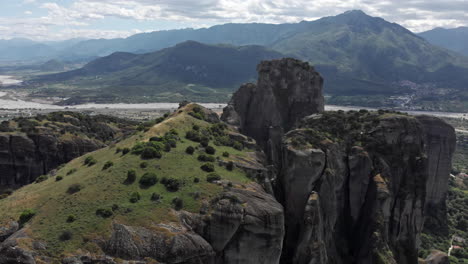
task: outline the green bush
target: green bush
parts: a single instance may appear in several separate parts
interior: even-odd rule
[[[61,181],[63,178],[63,176],[59,176],[61,175],[57,176],[56,176],[55,180],[56,178],[56,181]]]
[[[196,131],[199,131],[200,130],[200,126],[198,125],[193,125],[192,129]]]
[[[244,147],[242,143],[238,142],[234,142],[233,147],[234,148],[240,151],[242,151]]]
[[[163,184],[169,192],[174,192],[178,191],[181,185],[181,183],[178,179],[172,178],[168,178],[170,179],[165,179]]]
[[[60,234],[59,239],[61,241],[67,241],[72,239],[73,237],[73,236],[72,232],[67,230],[68,231],[64,231]]]
[[[167,141],[164,145],[164,151],[166,152],[170,152],[171,150],[171,146]]]
[[[38,183],[42,182],[48,179],[48,176],[46,175],[42,175],[40,176],[37,178],[36,178],[35,182]]]
[[[135,192],[131,193],[129,201],[132,203],[137,203],[141,198],[141,196],[139,192]]]
[[[104,165],[102,169],[102,170],[106,170],[113,166],[115,164],[111,161],[107,161]]]
[[[67,191],[68,194],[73,194],[79,192],[81,190],[82,190],[83,187],[79,184],[74,184],[70,185]]]
[[[175,197],[172,201],[172,203],[174,207],[175,211],[176,209],[177,211],[182,209],[184,205],[183,200],[177,197]]]
[[[122,154],[125,155],[129,153],[130,151],[131,150],[127,147],[122,149]]]
[[[209,139],[207,138],[202,138],[200,143],[202,147],[207,148],[209,145]]]
[[[76,216],[74,215],[69,215],[67,218],[66,222],[71,223],[76,221]]]
[[[223,154],[223,157],[229,157],[230,155],[230,153],[228,152],[223,152],[222,156]]]
[[[211,146],[207,146],[205,149],[205,151],[207,154],[214,155],[216,151],[216,150],[215,148]]]
[[[144,159],[151,159],[158,158],[158,159],[162,157],[162,155],[160,151],[152,147],[145,147],[142,152],[141,154],[141,158]]]
[[[194,178],[194,183],[199,183],[200,181],[201,180],[197,177]]]
[[[74,169],[70,169],[66,174],[67,176],[72,174],[78,171],[77,170],[76,168],[72,168]]]
[[[214,183],[212,182],[217,181],[221,180],[221,176],[219,174],[215,173],[211,173],[207,175],[207,182]]]
[[[20,215],[18,223],[22,226],[29,221],[36,215],[36,211],[32,209],[26,209],[25,211],[24,209]]]
[[[185,151],[187,154],[192,155],[194,153],[195,149],[193,146],[188,146],[190,147],[187,147]]]
[[[234,163],[231,161],[230,161],[226,164],[226,168],[228,171],[232,171],[234,168]]]
[[[204,171],[209,172],[213,172],[215,169],[213,164],[209,163],[207,163],[203,164],[200,168]]]
[[[152,201],[159,201],[161,199],[161,195],[157,193],[152,193],[151,198]]]
[[[144,168],[143,169],[148,167],[148,163],[146,162],[141,162],[140,164],[140,168]]]
[[[126,184],[131,184],[135,182],[136,180],[137,174],[136,176],[136,171],[132,169],[127,172],[127,177],[125,181]]]
[[[151,141],[153,141],[160,142],[164,140],[164,138],[163,137],[159,137],[155,136],[157,137],[152,137],[148,140]]]
[[[158,178],[157,178],[156,174],[152,173],[145,173],[141,178],[139,182],[140,184],[141,185],[145,187],[149,187],[154,185],[158,182]]]
[[[87,156],[84,161],[84,164],[88,166],[92,166],[96,164],[97,162],[97,161],[94,157],[90,156]]]
[[[112,210],[101,208],[96,210],[96,215],[104,218],[108,218],[112,216],[113,214]]]
[[[207,155],[203,154],[200,154],[197,159],[202,162],[214,162],[215,160],[216,159],[212,156]]]

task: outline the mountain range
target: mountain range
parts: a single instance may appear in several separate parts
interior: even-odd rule
[[[466,106],[451,101],[465,98],[468,79],[468,59],[454,52],[431,44],[420,36],[397,24],[388,22],[381,18],[372,17],[358,10],[309,22],[290,24],[227,24],[204,29],[189,29],[164,31],[140,34],[124,39],[100,40],[85,40],[74,45],[65,53],[74,58],[99,55],[113,54],[93,61],[80,70],[41,77],[35,81],[47,84],[49,94],[53,92],[68,97],[75,103],[105,97],[104,101],[122,100],[117,98],[128,98],[129,94],[140,98],[135,100],[175,101],[185,98],[192,100],[211,101],[216,99],[225,101],[234,88],[243,83],[255,78],[255,67],[260,60],[281,57],[291,57],[308,61],[325,77],[325,93],[334,96],[336,103],[350,103],[371,106],[398,106],[402,102],[390,102],[385,98],[404,95],[406,104],[418,104],[422,107],[433,106],[431,100],[436,97],[445,103],[435,104],[439,111],[445,105]],[[50,89],[50,83],[59,83],[64,81],[79,88],[64,92]],[[224,90],[219,97],[218,90]]]
[[[431,43],[438,46],[443,47],[450,50],[458,52],[461,54],[468,56],[468,27],[460,27],[451,29],[439,28],[435,28],[435,29],[420,33],[419,35],[424,38]]]

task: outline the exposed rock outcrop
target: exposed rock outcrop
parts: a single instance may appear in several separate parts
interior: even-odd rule
[[[7,187],[18,187],[32,182],[39,176],[47,173],[58,166],[84,154],[98,149],[104,146],[102,142],[95,140],[85,138],[75,137],[64,140],[55,135],[45,134],[36,134],[32,135],[18,134],[11,135],[7,134],[3,135],[0,134],[0,186]]]
[[[224,111],[221,119],[232,125],[239,126],[241,132],[255,139],[260,146],[271,152],[279,151],[276,145],[280,142],[283,135],[283,131],[287,131],[293,127],[297,121],[306,116],[324,111],[324,99],[322,94],[323,78],[307,63],[292,59],[283,59],[279,60],[264,61],[258,65],[257,69],[259,76],[257,84],[250,83],[242,85],[238,91],[234,94],[231,101]]]
[[[129,260],[143,260],[148,258],[165,263],[207,264],[211,263],[236,264],[270,264],[279,263],[284,235],[284,221],[283,208],[272,196],[268,194],[258,184],[251,184],[243,188],[231,188],[207,203],[199,214],[192,214],[185,212],[180,212],[180,223],[164,224],[159,224],[150,229],[138,227],[133,227],[115,223],[110,240],[105,243],[104,250],[108,255]]]
[[[432,251],[430,255],[426,258],[424,263],[427,264],[448,264],[450,263],[449,258],[444,252],[438,251],[434,250],[436,251]]]
[[[286,233],[281,263],[417,263],[419,235],[423,227],[426,213],[431,210],[430,219],[436,219],[437,225],[443,225],[445,220],[445,198],[455,139],[454,129],[436,117],[414,117],[385,111],[370,113],[366,111],[346,113],[340,112],[309,115],[323,112],[323,99],[321,95],[321,77],[296,60],[284,59],[279,61],[265,62],[259,66],[259,80],[257,85],[249,84],[242,86],[225,109],[222,119],[231,124],[239,127],[240,131],[256,139],[266,152],[270,162],[278,172],[275,196],[284,205]]]
[[[456,141],[456,136],[453,127],[439,119],[426,116],[417,117],[423,126],[425,136],[426,150],[428,161],[428,175],[426,187],[425,212],[426,221],[425,222],[425,227],[427,231],[442,234],[448,234],[446,203],[446,196],[448,188],[448,180],[452,165],[452,155],[455,149]]]

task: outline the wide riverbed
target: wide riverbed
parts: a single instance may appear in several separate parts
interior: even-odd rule
[[[29,109],[33,110],[63,110],[67,109],[84,110],[101,110],[99,109],[110,111],[113,109],[120,110],[172,110],[177,109],[179,105],[176,103],[159,103],[137,104],[125,104],[121,103],[115,104],[86,104],[70,106],[62,106],[17,100],[3,99],[1,98],[7,94],[0,91],[0,110],[25,110]],[[429,115],[441,117],[460,118],[468,118],[468,113],[435,112],[423,111],[401,111],[414,115]],[[334,111],[341,110],[346,111],[363,109],[372,110],[377,110],[377,109],[361,107],[345,106],[328,105],[324,108],[329,111]],[[221,109],[226,106],[226,104],[220,103],[200,103],[205,107],[212,109]]]
[[[12,76],[0,75],[0,87],[3,86],[7,86],[18,85],[22,83],[22,81],[20,80],[14,79],[16,78]]]

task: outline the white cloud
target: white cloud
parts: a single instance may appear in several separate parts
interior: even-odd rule
[[[26,15],[32,15],[33,14],[32,11],[31,11],[28,10],[23,13]]]
[[[314,20],[321,17],[335,15],[351,9],[361,9],[370,15],[382,17],[392,22],[396,22],[416,32],[430,29],[438,26],[447,27],[453,27],[468,25],[468,6],[468,0],[352,0],[317,0],[313,1],[301,0],[158,0],[75,0],[70,5],[64,5],[62,1],[49,1],[38,6],[48,12],[46,16],[34,18],[19,18],[7,21],[0,17],[0,26],[14,27],[16,33],[26,30],[31,36],[35,35],[33,27],[37,27],[37,39],[49,35],[66,37],[82,34],[87,37],[98,35],[101,30],[88,29],[97,21],[111,17],[139,21],[167,21],[178,25],[197,27],[232,22],[236,23],[246,22],[278,23],[295,22],[306,20]],[[132,30],[117,31],[107,30],[102,33],[102,37],[127,36]],[[39,4],[37,0],[23,0],[24,4],[34,3]],[[57,31],[56,26],[67,27],[61,31]],[[23,13],[30,16],[30,10]]]

